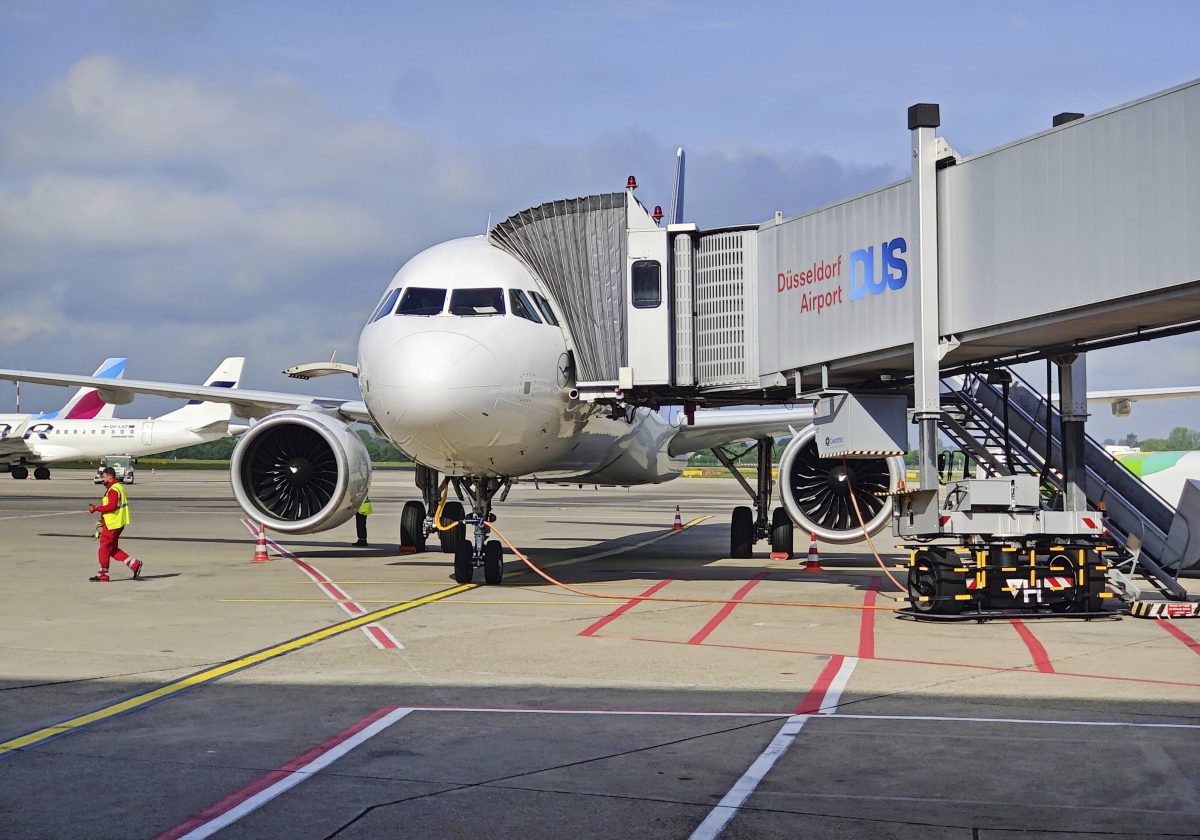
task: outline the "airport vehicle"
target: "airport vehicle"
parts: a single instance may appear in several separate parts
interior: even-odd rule
[[[134,469],[134,459],[129,455],[109,455],[101,458],[93,483],[98,484],[103,483],[103,473],[106,467],[110,467],[114,469],[117,479],[123,483],[128,484],[134,483],[135,476]]]
[[[26,479],[31,469],[35,478],[43,480],[50,477],[49,464],[60,461],[97,458],[109,455],[117,448],[130,456],[146,455],[218,439],[244,430],[244,426],[230,425],[231,409],[229,401],[205,402],[194,400],[184,407],[157,418],[138,420],[111,417],[88,419],[44,419],[28,415],[0,416],[0,460],[14,479]],[[240,356],[223,360],[203,386],[225,395],[237,386],[244,361]],[[122,380],[91,376],[86,386],[108,405],[128,403],[132,397],[129,392],[111,390]]]

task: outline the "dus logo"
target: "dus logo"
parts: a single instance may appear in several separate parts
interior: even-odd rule
[[[868,294],[879,295],[890,289],[894,291],[904,287],[907,280],[907,264],[905,259],[900,255],[906,253],[906,241],[899,237],[880,245],[879,273],[877,278],[876,271],[875,246],[853,251],[850,256],[849,275],[850,300],[864,299]]]

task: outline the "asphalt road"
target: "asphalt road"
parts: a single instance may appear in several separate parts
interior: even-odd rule
[[[729,509],[744,502],[733,480],[690,479],[632,490],[518,485],[498,511],[497,527],[536,563],[575,591],[546,583],[509,552],[505,585],[458,587],[443,553],[397,554],[398,518],[402,502],[413,497],[410,472],[380,472],[374,478],[369,549],[352,549],[353,521],[325,534],[279,539],[269,563],[253,563],[254,546],[223,472],[145,472],[129,490],[134,521],[122,544],[147,564],[140,582],[118,566],[111,584],[88,583],[96,564],[89,503],[101,495],[86,472],[57,470],[50,482],[0,480],[0,556],[5,572],[0,628],[0,835],[13,838],[262,837],[314,838],[811,837],[933,838],[1156,837],[1200,834],[1200,622],[1050,620],[931,625],[896,619],[891,585],[865,548],[820,546],[824,572],[802,572],[804,556],[772,561],[762,545],[753,560],[727,560]],[[902,556],[883,538],[883,558],[892,565]],[[676,504],[687,529],[671,532]]]

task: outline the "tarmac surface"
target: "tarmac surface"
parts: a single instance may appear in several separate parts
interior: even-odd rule
[[[632,490],[519,485],[497,511],[503,534],[573,591],[548,584],[508,552],[503,586],[456,586],[447,554],[397,554],[399,509],[415,493],[407,470],[375,473],[369,549],[352,548],[354,521],[324,534],[278,538],[268,563],[252,563],[255,545],[223,472],[140,471],[129,492],[133,521],[121,545],[147,564],[140,582],[118,565],[109,584],[88,583],[97,566],[89,505],[102,494],[87,472],[63,470],[47,482],[0,480],[0,558],[5,572],[0,620],[0,836],[7,838],[380,838],[820,837],[939,838],[1163,837],[1200,835],[1200,622],[1123,619],[920,624],[894,617],[894,588],[864,546],[819,546],[824,572],[802,572],[807,544],[798,530],[796,557],[772,561],[762,543],[751,560],[728,560],[729,511],[746,500],[733,480],[689,479]],[[889,538],[877,540],[889,566],[903,560]],[[676,504],[687,528],[671,531]]]

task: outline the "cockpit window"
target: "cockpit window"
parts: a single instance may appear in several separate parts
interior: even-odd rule
[[[460,316],[482,316],[501,315],[505,313],[503,290],[499,288],[477,288],[475,289],[457,289],[452,291],[450,306],[450,314]]]
[[[390,312],[396,301],[401,291],[398,287],[387,292],[373,313],[368,323],[372,323]]]
[[[534,305],[523,290],[517,289],[509,289],[509,297],[512,313],[517,316],[537,323],[541,323],[541,319],[538,314]]]
[[[441,314],[445,302],[446,294],[446,289],[414,287],[409,287],[405,292],[396,311],[396,315],[408,315],[429,316]]]
[[[538,292],[534,291],[532,295],[545,319],[546,322],[554,326],[559,326],[559,321],[552,309],[548,301]]]

